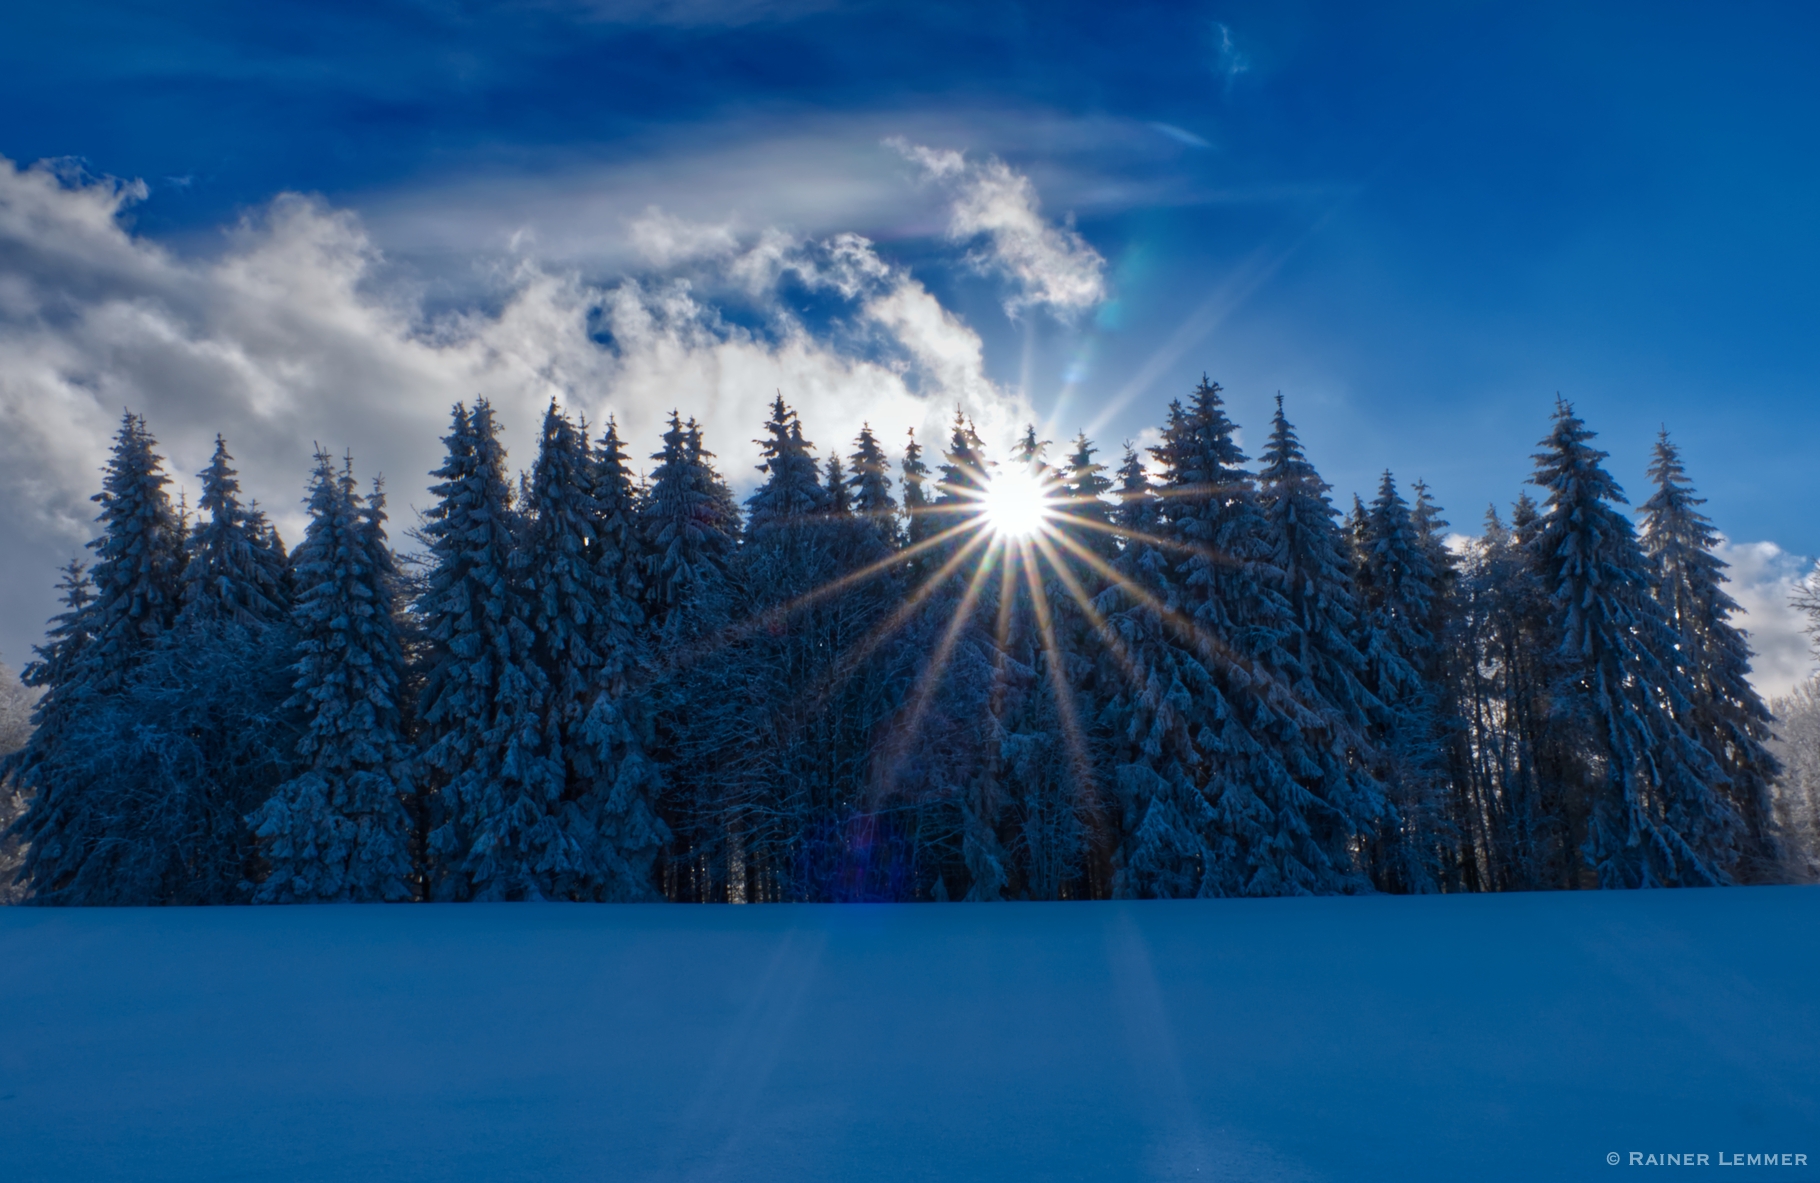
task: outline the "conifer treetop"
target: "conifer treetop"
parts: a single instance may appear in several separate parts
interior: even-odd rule
[[[124,413],[100,492],[91,499],[100,505],[101,535],[89,544],[97,556],[88,573],[94,590],[91,654],[101,688],[118,686],[141,654],[172,626],[180,606],[185,526],[165,491],[169,481],[143,417]]]

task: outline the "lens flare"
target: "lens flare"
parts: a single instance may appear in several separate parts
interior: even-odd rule
[[[981,514],[989,528],[1003,539],[1030,539],[1044,532],[1052,512],[1052,496],[1048,485],[1031,469],[1021,466],[1008,466],[992,475],[980,495]]]

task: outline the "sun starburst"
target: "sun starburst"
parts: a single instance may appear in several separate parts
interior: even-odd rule
[[[1054,489],[1036,471],[1024,465],[1012,465],[993,473],[981,491],[979,512],[985,523],[998,537],[1009,540],[1028,540],[1044,532],[1055,511]]]

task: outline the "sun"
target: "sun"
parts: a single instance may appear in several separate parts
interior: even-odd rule
[[[1020,464],[1001,469],[991,476],[980,495],[981,515],[989,528],[999,537],[1009,539],[1029,539],[1044,531],[1052,513],[1053,501],[1050,488],[1034,471]]]

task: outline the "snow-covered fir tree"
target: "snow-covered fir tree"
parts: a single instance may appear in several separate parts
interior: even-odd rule
[[[250,818],[268,871],[254,898],[263,903],[374,902],[411,899],[417,877],[412,858],[411,750],[404,732],[405,663],[398,598],[402,575],[385,536],[384,496],[379,486],[364,500],[357,492],[349,461],[338,471],[330,455],[319,450],[312,478],[307,533],[293,555],[296,650],[294,696],[288,705],[302,714],[305,729],[296,746],[301,772],[281,785]]]
[[[1357,526],[1357,576],[1363,608],[1358,630],[1358,648],[1366,660],[1366,685],[1378,703],[1372,731],[1378,769],[1395,813],[1380,829],[1370,849],[1373,874],[1380,888],[1417,892],[1437,890],[1443,883],[1447,824],[1447,757],[1440,720],[1439,641],[1434,628],[1442,578],[1424,520],[1410,507],[1388,470],[1381,480],[1379,493]]]
[[[1080,898],[1106,892],[1105,844],[1098,840],[1106,825],[1106,786],[1098,770],[1094,728],[1101,693],[1095,656],[1103,643],[1090,599],[1104,580],[1100,568],[1085,560],[1116,554],[1102,494],[1112,485],[1092,458],[1095,448],[1082,433],[1066,468],[1052,469],[1045,460],[1048,445],[1030,427],[1014,449],[1012,463],[1024,467],[1049,501],[1047,522],[1028,539],[1011,538],[1005,555],[1007,594],[999,609],[1002,675],[1005,781],[1012,806],[1010,834],[1014,887],[1019,899]]]
[[[1549,492],[1535,547],[1561,640],[1557,656],[1562,671],[1554,686],[1554,721],[1575,733],[1590,794],[1580,852],[1598,885],[1610,887],[1729,883],[1736,863],[1739,820],[1722,791],[1724,772],[1684,722],[1693,715],[1690,689],[1675,657],[1678,635],[1655,594],[1656,577],[1627,516],[1617,510],[1623,493],[1601,464],[1607,454],[1591,446],[1592,433],[1565,402],[1557,403],[1553,429],[1540,445],[1533,482]]]
[[[1094,601],[1107,620],[1112,638],[1101,661],[1115,664],[1097,722],[1107,734],[1106,761],[1110,767],[1119,812],[1110,891],[1116,898],[1196,896],[1214,857],[1207,841],[1213,825],[1213,811],[1196,774],[1204,762],[1196,747],[1192,716],[1197,703],[1217,694],[1210,675],[1191,647],[1182,643],[1180,599],[1169,542],[1161,537],[1161,504],[1141,455],[1128,443],[1120,469],[1115,523],[1124,539],[1113,582]]]
[[[165,489],[169,481],[143,419],[127,412],[117,433],[98,502],[101,534],[89,544],[96,556],[85,583],[66,591],[66,607],[49,644],[26,670],[26,682],[44,689],[33,740],[6,765],[32,804],[13,830],[29,846],[23,873],[33,884],[34,898],[43,903],[153,902],[171,888],[170,857],[159,822],[172,816],[145,795],[151,788],[126,781],[129,767],[160,750],[157,741],[136,750],[120,750],[118,744],[131,739],[134,721],[122,703],[137,674],[175,623],[182,596],[185,531]]]
[[[88,574],[94,589],[81,679],[101,693],[120,688],[155,643],[172,627],[181,604],[185,558],[185,529],[164,487],[170,483],[144,419],[128,412],[117,434],[101,491],[93,498],[101,507],[99,537],[89,544],[96,556]]]
[[[1117,556],[1118,546],[1112,523],[1112,504],[1107,501],[1115,482],[1106,475],[1107,468],[1094,459],[1098,450],[1082,431],[1075,440],[1065,468],[1061,471],[1054,501],[1057,529],[1065,533],[1080,546],[1108,563]],[[1095,568],[1094,580],[1099,577]]]
[[[1188,630],[1181,638],[1212,678],[1208,693],[1196,697],[1191,728],[1197,765],[1191,773],[1213,812],[1212,861],[1203,870],[1199,895],[1291,894],[1355,890],[1364,883],[1352,853],[1356,837],[1374,822],[1382,801],[1351,781],[1333,779],[1318,749],[1329,741],[1323,703],[1300,699],[1294,688],[1306,677],[1294,652],[1299,643],[1294,612],[1283,592],[1283,574],[1272,560],[1270,527],[1217,385],[1203,379],[1186,406],[1174,405],[1155,457],[1165,472],[1161,530],[1174,546],[1173,573],[1180,614]]]
[[[429,740],[419,774],[435,787],[430,816],[431,896],[446,900],[565,899],[570,876],[582,853],[558,821],[566,780],[563,762],[542,724],[550,699],[550,684],[535,659],[521,530],[490,405],[481,399],[471,411],[457,404],[433,494],[440,500],[424,514],[430,565],[417,608],[431,653],[418,716]]]
[[[588,708],[572,731],[565,751],[572,775],[580,777],[590,792],[596,845],[593,851],[599,873],[595,898],[613,902],[655,899],[656,861],[671,835],[655,810],[663,785],[662,769],[650,753],[654,742],[652,709],[646,692],[657,666],[648,646],[645,629],[638,494],[615,423],[611,418],[592,455],[592,559],[596,582],[591,649],[597,660]]]
[[[261,512],[240,505],[238,472],[230,466],[232,458],[219,434],[211,462],[200,475],[199,522],[188,538],[181,613],[185,623],[211,625],[221,621],[256,628],[280,622],[288,616],[287,556]]]
[[[1372,770],[1384,768],[1374,748],[1374,731],[1391,727],[1393,710],[1367,686],[1370,666],[1358,647],[1362,610],[1355,588],[1345,530],[1328,496],[1330,490],[1304,452],[1279,398],[1259,474],[1260,497],[1267,524],[1271,563],[1279,572],[1293,622],[1288,641],[1299,678],[1290,687],[1297,701],[1320,717],[1322,742],[1310,746],[1310,755],[1321,767],[1322,798],[1344,802],[1361,834],[1395,833],[1401,824],[1394,808],[1385,809],[1384,785]],[[1412,890],[1433,889],[1432,877],[1408,877],[1394,886]]]
[[[725,625],[734,609],[727,571],[739,538],[738,512],[728,509],[726,486],[712,466],[713,455],[703,448],[700,428],[691,420],[685,424],[674,411],[662,439],[663,448],[651,457],[658,462],[650,474],[648,490],[640,505],[640,530],[645,567],[643,579],[647,617],[660,647],[667,649]]]
[[[0,756],[0,779],[21,805],[37,798],[45,781],[64,781],[66,772],[56,761],[61,745],[52,745],[46,739],[70,735],[92,693],[80,676],[93,622],[88,610],[93,602],[93,586],[83,565],[73,558],[62,569],[57,587],[62,611],[52,618],[44,644],[35,647],[37,658],[22,670],[21,685],[38,692],[19,744]],[[29,889],[31,868],[24,863],[27,814],[22,810],[8,818],[8,828],[0,838],[16,856],[7,884],[21,896]],[[80,793],[80,787],[65,785],[71,796]]]
[[[637,606],[624,582],[625,550],[631,543],[631,491],[612,424],[599,454],[590,449],[586,435],[553,402],[543,420],[539,453],[528,484],[521,578],[536,665],[546,688],[541,749],[562,776],[560,796],[539,803],[547,818],[540,822],[539,893],[549,899],[628,900],[650,897],[652,861],[667,836],[652,807],[658,779],[628,697],[628,675],[637,664]]]
[[[829,654],[821,612],[803,599],[835,578],[833,500],[798,417],[778,396],[759,442],[765,479],[748,500],[745,542],[738,555],[738,583],[754,626],[742,629],[729,651],[714,658],[715,672],[699,671],[690,682],[695,715],[691,722],[691,753],[711,770],[696,798],[696,856],[707,864],[711,895],[742,901],[767,897],[790,880],[795,838],[830,820],[835,790],[817,743],[815,690]]]
[[[933,499],[912,522],[922,521],[932,547],[919,570],[918,608],[895,645],[906,668],[915,670],[903,706],[880,744],[878,779],[895,807],[910,820],[919,854],[918,887],[939,899],[1000,900],[1010,879],[1007,853],[1000,832],[1006,803],[1002,778],[1004,667],[991,627],[998,608],[1002,553],[980,521],[980,497],[990,473],[982,439],[957,408]]]
[[[892,495],[888,461],[869,425],[864,425],[855,442],[855,451],[849,455],[847,484],[850,490],[853,512],[869,525],[886,548],[895,549],[902,540],[902,531],[898,519],[898,505]]]
[[[1566,747],[1552,737],[1547,721],[1549,688],[1554,678],[1553,655],[1558,646],[1550,619],[1550,603],[1536,564],[1533,542],[1541,516],[1526,493],[1516,501],[1508,527],[1494,508],[1488,508],[1483,536],[1469,548],[1459,580],[1455,646],[1445,664],[1445,676],[1451,680],[1466,735],[1467,761],[1455,771],[1454,791],[1465,815],[1463,885],[1477,890],[1534,889],[1558,885],[1564,796],[1558,755]]]
[[[908,546],[918,546],[934,534],[934,524],[929,515],[930,499],[927,487],[930,470],[922,458],[922,450],[912,428],[908,433],[908,438],[901,466],[905,541]]]
[[[650,688],[654,723],[652,754],[670,769],[659,810],[674,839],[661,871],[664,893],[671,899],[708,900],[725,889],[724,852],[710,803],[719,790],[721,720],[733,711],[738,698],[730,663],[718,659],[741,605],[734,568],[740,536],[739,518],[696,423],[672,412],[639,512],[647,634],[660,661],[659,675]]]
[[[1642,506],[1641,541],[1655,567],[1657,597],[1678,637],[1677,657],[1687,684],[1692,714],[1683,721],[1702,741],[1725,775],[1724,794],[1742,822],[1739,875],[1747,881],[1772,881],[1780,877],[1780,858],[1775,848],[1771,788],[1778,774],[1778,764],[1766,745],[1772,730],[1771,715],[1749,679],[1751,655],[1746,635],[1731,622],[1740,607],[1724,589],[1726,564],[1713,551],[1720,538],[1699,507],[1705,500],[1695,496],[1678,451],[1664,430],[1658,436],[1649,470],[1655,492]]]

